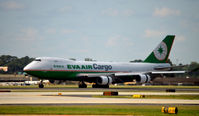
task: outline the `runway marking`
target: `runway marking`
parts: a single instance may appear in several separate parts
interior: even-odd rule
[[[30,104],[28,105],[35,104],[41,104],[45,105],[52,104],[64,105],[71,104],[154,104],[177,104],[184,105],[186,104],[199,105],[199,100],[193,100],[173,99],[137,99],[117,98],[101,98],[81,97],[82,94],[83,95],[101,95],[104,93],[102,92],[62,92],[62,95],[65,95],[63,96],[58,96],[58,92],[13,92],[7,93],[4,92],[0,93],[0,103],[1,105],[6,104],[13,104],[17,105],[22,104]],[[130,95],[135,94],[135,92],[119,92],[119,95]],[[199,93],[164,93],[167,94],[174,94],[172,95],[185,94],[189,95],[191,94],[195,94],[199,95]],[[139,94],[144,94],[146,95],[153,94],[158,95],[156,94],[162,95],[162,93],[153,93],[139,92]],[[81,96],[76,97],[70,95],[80,95]]]

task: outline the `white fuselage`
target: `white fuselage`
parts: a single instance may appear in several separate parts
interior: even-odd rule
[[[65,77],[69,77],[72,75],[67,75],[67,74],[76,73],[72,76],[76,76],[79,73],[107,73],[126,72],[134,72],[138,73],[156,71],[155,68],[158,67],[168,67],[171,65],[167,63],[131,63],[113,62],[102,62],[84,61],[75,61],[59,58],[52,58],[40,57],[42,58],[37,58],[35,59],[37,60],[33,61],[24,68],[24,71],[28,72],[32,71],[41,72],[46,72],[46,73],[50,71],[51,72],[68,72]]]

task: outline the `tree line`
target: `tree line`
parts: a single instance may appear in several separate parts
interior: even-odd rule
[[[28,57],[30,56],[24,56],[26,57],[19,58],[15,56],[7,55],[1,55],[0,58],[0,66],[6,66],[8,67],[8,71],[7,72],[1,71],[0,70],[1,75],[3,72],[4,74],[7,73],[11,74],[15,73],[15,74],[19,72],[23,72],[23,68],[32,61],[35,59],[33,58]],[[172,70],[184,70],[188,72],[189,72],[187,76],[187,74],[179,75],[176,76],[180,76],[184,76],[182,77],[188,76],[196,78],[197,76],[199,79],[199,63],[197,62],[192,62],[189,64],[179,64],[182,65],[186,65],[182,67],[177,67]],[[142,62],[141,58],[136,60],[130,61],[131,62]],[[176,64],[172,64],[171,60],[169,60],[169,63],[173,65],[174,67],[175,65]]]
[[[8,71],[7,72],[1,71],[0,72],[1,73],[8,73],[10,74],[19,72],[23,72],[23,68],[29,63],[35,59],[33,58],[31,58],[27,56],[21,58],[15,57],[17,56],[5,55],[1,55],[0,58],[0,66],[6,66],[8,67]]]

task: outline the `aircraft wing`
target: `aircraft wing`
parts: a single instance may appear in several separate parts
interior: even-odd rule
[[[113,76],[117,77],[124,76],[133,76],[141,74],[148,74],[151,72],[117,72],[115,73],[81,73],[77,75],[80,77],[92,77],[107,76]]]
[[[187,72],[185,71],[154,71],[150,72],[128,72],[116,73],[113,75],[117,77],[118,75],[118,77],[121,76],[134,76],[142,74],[147,74],[151,75],[155,74],[153,75],[162,74],[183,74]]]
[[[93,77],[106,76],[114,75],[114,73],[81,73],[76,76],[81,77]]]
[[[153,74],[151,75],[156,74],[182,74],[187,72],[185,71],[154,71],[150,72],[123,72],[109,73],[81,73],[77,75],[80,77],[92,77],[107,76],[111,76],[111,75],[116,77],[125,76],[134,76],[142,74]]]
[[[178,65],[180,66],[175,66],[163,67],[156,67],[153,69],[158,70],[163,70],[161,71],[166,70],[173,68],[186,67],[188,65]]]
[[[135,80],[140,83],[147,83],[151,81],[155,77],[158,75],[167,74],[176,74],[185,73],[185,71],[153,71],[149,72],[124,72],[108,73],[81,73],[77,75],[85,81],[87,80],[89,82],[95,82],[99,84],[99,83],[101,84],[106,83],[106,84],[110,82],[111,84],[112,82],[116,83],[133,82]]]

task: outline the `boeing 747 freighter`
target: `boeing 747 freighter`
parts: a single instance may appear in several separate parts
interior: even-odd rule
[[[160,43],[144,61],[140,63],[133,63],[111,62],[98,62],[90,61],[92,62],[84,61],[75,61],[67,59],[60,58],[46,57],[38,57],[24,68],[24,72],[25,72],[30,75],[40,78],[41,80],[46,79],[50,80],[51,83],[55,80],[64,80],[79,81],[79,88],[86,88],[87,86],[84,82],[95,83],[91,86],[94,88],[108,88],[110,84],[129,82],[131,82],[135,80],[140,83],[147,83],[151,81],[151,79],[152,79],[158,76],[166,74],[185,73],[185,71],[171,71],[172,66],[167,62],[172,46],[175,36],[173,35],[169,35],[161,42]],[[39,85],[40,89],[44,87],[42,80]]]

